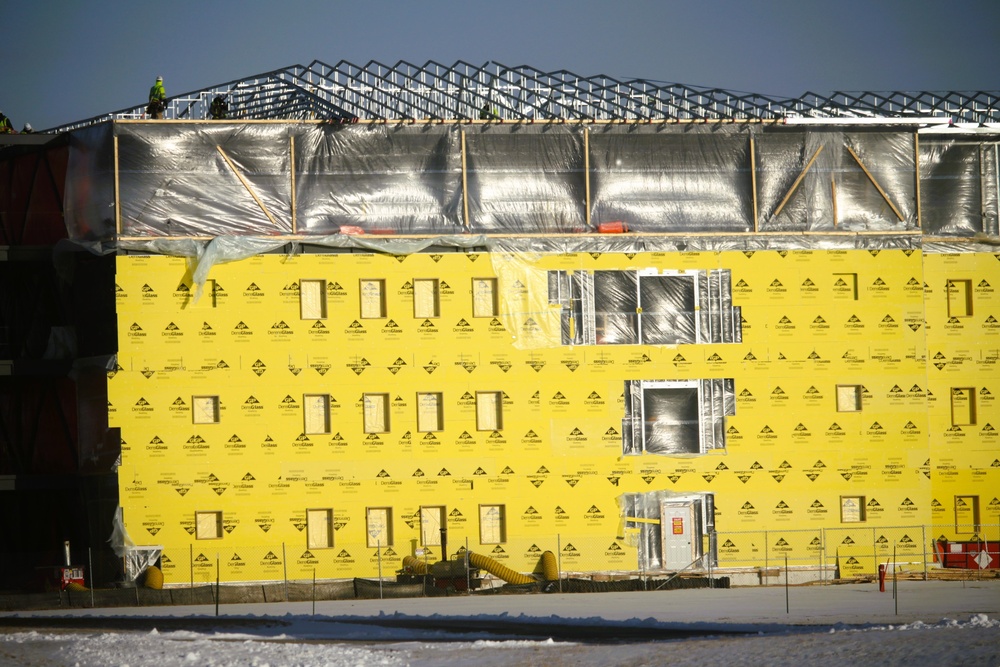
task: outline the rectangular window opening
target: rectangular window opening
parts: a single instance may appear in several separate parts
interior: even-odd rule
[[[327,318],[326,281],[323,280],[304,279],[300,281],[300,318],[304,320],[321,320]]]
[[[505,505],[479,505],[480,532],[480,544],[501,544],[506,542],[506,518]]]
[[[360,285],[361,310],[360,313],[361,318],[365,319],[386,318],[385,279],[360,279]]]
[[[840,505],[841,523],[861,523],[866,521],[866,496],[840,496]]]
[[[858,412],[862,410],[862,385],[836,385],[837,412]]]
[[[198,424],[206,424],[219,423],[220,419],[220,404],[218,396],[192,396],[192,413],[193,423]]]
[[[430,318],[436,318],[440,316],[440,300],[439,279],[413,279],[413,295],[414,317],[423,319]]]
[[[366,393],[363,397],[364,425],[364,433],[384,433],[389,432],[389,394],[379,393]]]
[[[418,432],[435,432],[443,430],[443,397],[442,393],[417,393],[417,426]]]
[[[421,534],[421,544],[425,546],[441,546],[441,528],[446,526],[446,510],[445,506],[420,506],[420,512]]]
[[[498,305],[497,278],[472,278],[472,285],[473,307],[473,316],[478,318],[491,317],[495,316],[499,313]]]
[[[948,279],[946,282],[947,304],[947,313],[948,317],[970,317],[973,313],[973,290],[971,280],[961,279]]]
[[[327,394],[304,394],[303,399],[304,421],[304,434],[327,434],[331,432],[330,415],[330,396]]]
[[[951,387],[951,422],[953,426],[975,425],[977,421],[976,396],[976,391],[974,387]]]
[[[195,512],[195,533],[196,539],[202,540],[211,539],[220,539],[222,536],[222,511],[202,511],[200,512]]]
[[[391,507],[368,507],[366,511],[367,546],[371,548],[379,548],[393,545],[392,511]]]
[[[494,392],[476,392],[477,426],[477,430],[482,431],[496,431],[502,429],[502,396],[501,392]]]
[[[858,273],[832,273],[835,278],[834,283],[834,291],[839,296],[842,294],[850,294],[853,300],[859,300]]]
[[[955,497],[955,531],[962,534],[979,533],[981,529],[979,499],[979,495],[959,495]]]
[[[321,509],[306,509],[307,548],[312,549],[333,548],[333,510],[328,508]]]

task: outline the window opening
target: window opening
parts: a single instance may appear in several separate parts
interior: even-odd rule
[[[319,320],[327,318],[326,286],[326,280],[320,280],[304,279],[300,281],[300,288],[299,292],[300,300],[300,318],[306,320]]]
[[[328,548],[333,547],[333,510],[328,508],[322,509],[307,509],[306,513],[307,533],[307,548],[311,549]]]
[[[384,318],[386,315],[385,284],[385,279],[361,279],[360,284],[361,309],[360,314],[361,318],[365,319]]]
[[[973,425],[977,424],[976,391],[974,387],[953,387],[951,390],[951,422],[953,426]]]
[[[436,318],[440,316],[440,303],[439,280],[435,279],[413,279],[414,317],[422,319],[429,318]]]
[[[434,432],[443,430],[443,402],[441,393],[417,393],[417,424],[418,432]]]
[[[947,313],[948,317],[967,317],[973,315],[973,292],[971,280],[960,279],[948,279],[946,282],[947,304]]]
[[[425,546],[441,546],[441,528],[446,526],[445,506],[420,506],[421,535],[421,543]]]
[[[366,509],[367,546],[377,548],[391,546],[393,545],[392,510],[390,507],[371,507]]]
[[[840,496],[840,511],[842,523],[860,523],[866,521],[866,496]]]
[[[480,544],[500,544],[506,542],[506,518],[505,505],[479,505],[480,532]]]
[[[477,426],[477,430],[482,431],[493,431],[502,429],[502,401],[500,392],[476,392]]]
[[[196,539],[220,539],[222,536],[222,511],[201,511],[195,513],[195,517]]]
[[[192,396],[192,409],[193,423],[198,424],[204,424],[219,423],[220,419],[219,396]]]
[[[496,316],[499,312],[498,305],[497,278],[472,278],[472,285],[473,309],[473,317],[479,318]]]
[[[965,534],[970,533],[979,533],[981,528],[980,518],[979,495],[959,495],[955,497],[955,528],[956,532]]]
[[[304,433],[309,434],[326,434],[331,432],[330,421],[330,396],[327,394],[304,394],[303,399],[304,421]]]
[[[389,395],[384,393],[374,394],[365,393],[363,397],[364,423],[364,433],[384,433],[389,431]]]
[[[862,385],[836,385],[837,409],[838,412],[858,412],[862,410]]]

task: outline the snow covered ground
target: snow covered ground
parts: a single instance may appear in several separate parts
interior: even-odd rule
[[[606,665],[803,665],[831,663],[874,665],[1000,665],[1000,580],[976,582],[899,582],[897,598],[871,584],[793,587],[787,591],[781,587],[604,594],[494,596],[317,602],[314,615],[311,603],[223,605],[216,618],[214,606],[125,609],[74,609],[0,614],[0,665],[105,667],[351,666],[358,665],[465,666],[542,665],[546,667]]]

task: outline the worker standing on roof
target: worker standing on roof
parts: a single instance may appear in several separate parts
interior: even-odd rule
[[[228,115],[228,105],[225,99],[222,95],[217,95],[212,101],[210,107],[210,119],[217,120],[227,119]]]
[[[0,134],[14,134],[15,132],[11,123],[8,117],[0,110]]]
[[[158,76],[154,85],[150,88],[149,95],[149,103],[146,110],[148,115],[154,119],[163,119],[166,105],[166,96],[162,76]]]
[[[499,119],[499,115],[498,110],[495,106],[491,108],[489,102],[486,102],[481,109],[479,116],[480,120],[488,120]]]
[[[34,132],[32,125],[29,123],[25,123],[21,132],[23,134],[33,134]]]

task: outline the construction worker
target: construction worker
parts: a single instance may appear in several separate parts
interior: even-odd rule
[[[0,134],[15,134],[13,127],[8,117],[0,110]]]
[[[481,109],[479,116],[480,120],[486,120],[499,119],[499,115],[498,110],[495,106],[491,108],[490,104],[486,102]]]
[[[25,123],[21,132],[23,134],[33,134],[34,132],[33,128],[30,123]]]
[[[225,99],[222,95],[217,95],[212,101],[210,107],[210,119],[217,120],[227,119],[228,115],[228,105]]]
[[[146,110],[148,115],[154,119],[163,119],[166,105],[166,98],[162,76],[158,76],[154,85],[150,88],[149,95],[149,102]]]

